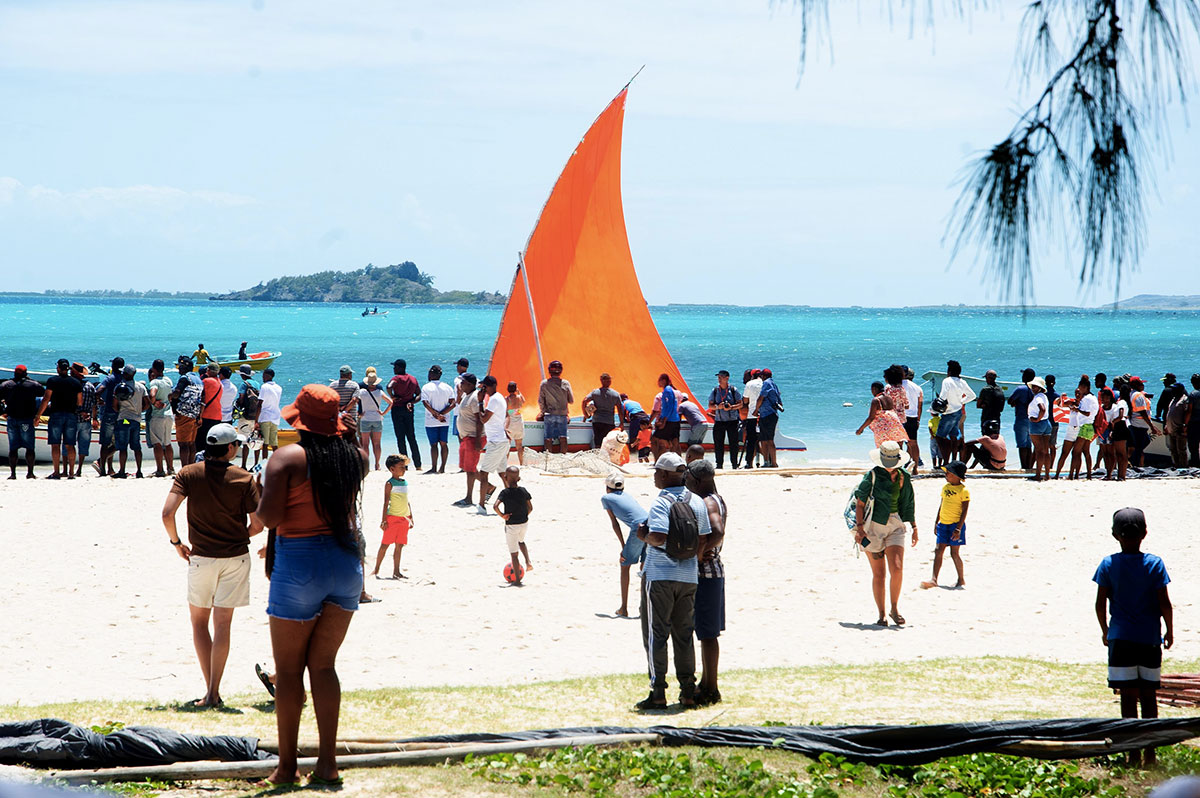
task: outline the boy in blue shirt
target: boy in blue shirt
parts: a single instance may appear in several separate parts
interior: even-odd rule
[[[1173,643],[1173,614],[1167,587],[1170,580],[1161,558],[1139,550],[1147,530],[1144,513],[1138,508],[1124,508],[1114,513],[1112,535],[1121,543],[1121,552],[1107,556],[1101,563],[1092,579],[1098,586],[1095,606],[1104,644],[1108,647],[1108,685],[1119,692],[1123,718],[1137,718],[1139,701],[1143,718],[1158,717],[1156,692],[1159,686],[1163,645],[1169,649]],[[1156,762],[1154,748],[1144,750],[1144,762],[1148,767]],[[1141,752],[1130,752],[1130,765],[1142,765]],[[1165,639],[1162,635],[1160,616],[1165,625]]]
[[[628,617],[627,606],[631,567],[641,562],[646,544],[636,534],[638,527],[648,519],[648,513],[634,497],[625,493],[624,474],[618,471],[612,471],[606,478],[606,494],[601,497],[601,505],[607,512],[612,524],[612,528],[621,546],[620,562],[621,570],[620,582],[621,592],[621,605],[615,613],[618,617]],[[627,537],[622,535],[620,524],[624,524],[629,532]]]

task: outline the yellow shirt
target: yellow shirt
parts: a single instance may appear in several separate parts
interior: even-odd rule
[[[938,524],[956,524],[961,520],[963,504],[970,501],[970,495],[968,490],[963,484],[953,485],[947,482],[942,486],[940,507],[938,517]]]
[[[931,416],[928,422],[929,431],[931,435],[936,435],[940,425],[941,416]]]
[[[391,490],[387,514],[390,516],[409,517],[410,513],[408,497],[408,489],[406,481],[394,478],[388,480]]]
[[[211,356],[205,349],[198,349],[194,351],[192,358],[195,363],[199,365],[202,364],[206,364],[209,360]]]

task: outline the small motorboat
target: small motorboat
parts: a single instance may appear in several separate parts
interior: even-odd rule
[[[211,356],[210,362],[215,362],[221,366],[227,366],[236,372],[241,365],[249,365],[253,371],[260,372],[271,366],[276,359],[281,356],[282,352],[271,352],[265,351],[249,355],[248,357],[239,359],[237,355],[219,356]]]
[[[369,312],[365,311],[360,315],[363,317],[383,317],[387,316],[390,311],[385,311],[387,310],[381,312],[376,310]]]

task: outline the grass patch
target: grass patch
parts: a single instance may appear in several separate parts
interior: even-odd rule
[[[351,691],[343,696],[340,737],[408,737],[451,732],[504,731],[575,726],[891,724],[1120,715],[1114,696],[1105,686],[1104,667],[991,656],[970,660],[951,659],[852,666],[838,665],[728,672],[722,675],[723,704],[691,712],[637,714],[631,706],[646,693],[645,677],[622,675],[503,687],[430,688]],[[1123,771],[1118,763],[1102,760],[1075,765],[987,755],[949,759],[923,769],[877,769],[831,761],[816,762],[784,752],[683,749],[606,749],[590,752],[565,751],[538,758],[489,758],[458,766],[348,771],[344,795],[514,795],[544,782],[547,793],[613,796],[701,795],[706,796],[770,795],[827,798],[836,795],[899,798],[953,794],[1007,796],[1005,784],[1033,778],[1078,786],[1098,778],[1091,792],[1024,792],[1021,796],[1067,798],[1079,794],[1141,794],[1143,775]],[[237,734],[275,739],[274,703],[263,693],[227,697],[228,711],[193,711],[186,704],[95,701],[0,708],[0,715],[9,720],[57,717],[105,732],[125,725],[157,725],[200,734]],[[244,782],[207,782],[189,785],[139,784],[110,789],[120,795],[225,796],[253,793]],[[1153,777],[1200,770],[1200,759],[1191,748],[1163,749],[1163,767]],[[622,776],[633,767],[636,756],[660,781]],[[317,735],[310,707],[305,709],[301,736],[311,740]],[[1200,663],[1174,662],[1173,670],[1200,670]],[[1163,707],[1163,717],[1189,715],[1189,711]],[[661,791],[677,781],[680,792]]]

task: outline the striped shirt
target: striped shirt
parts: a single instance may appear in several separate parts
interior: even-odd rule
[[[80,401],[77,411],[77,417],[82,420],[89,421],[94,418],[98,399],[98,395],[95,383],[90,381],[84,380]]]
[[[697,518],[699,536],[708,535],[711,531],[706,505],[700,497],[680,486],[664,488],[656,498],[649,509],[647,525],[651,533],[667,534],[669,529],[669,508],[675,501],[688,500]],[[680,560],[673,560],[666,553],[665,548],[647,545],[643,564],[642,575],[647,581],[675,581],[694,584],[698,582],[698,566],[696,557]]]
[[[334,388],[337,392],[339,396],[339,406],[350,418],[357,418],[358,414],[357,400],[360,386],[355,381],[347,379],[339,379],[330,383],[330,387]]]

